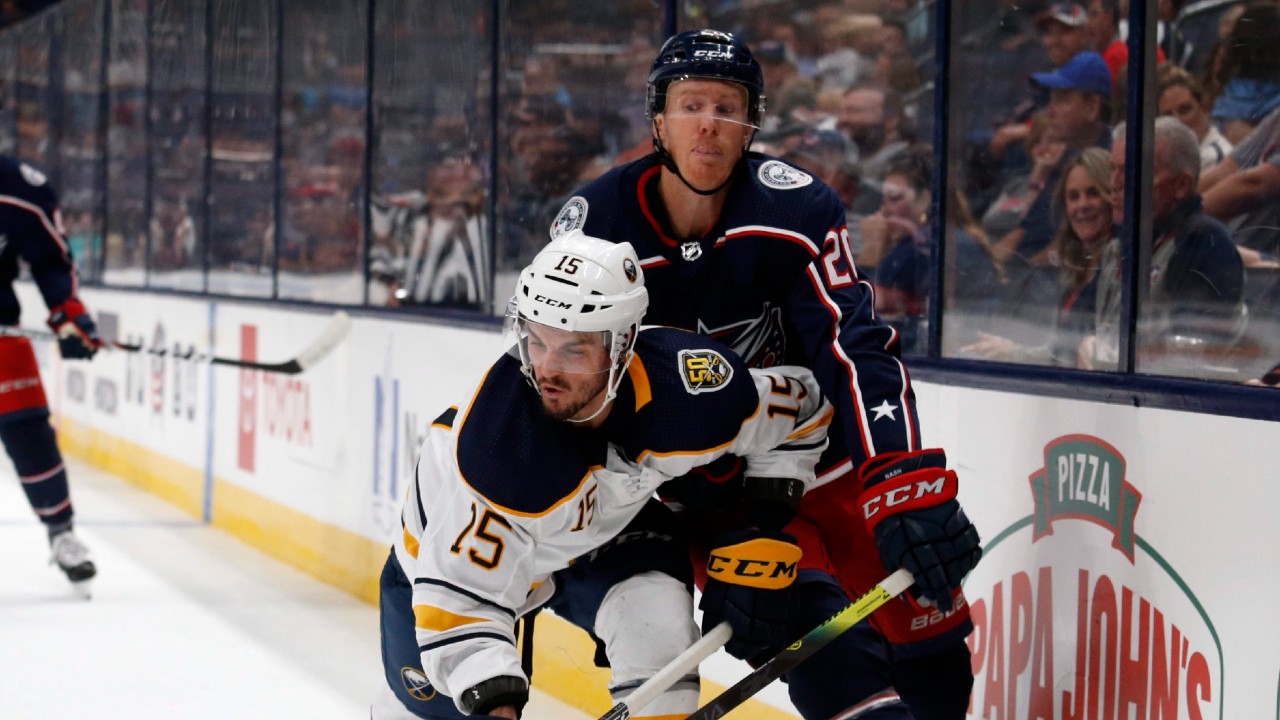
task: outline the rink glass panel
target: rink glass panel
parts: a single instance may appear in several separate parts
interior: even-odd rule
[[[1136,372],[1234,382],[1258,378],[1280,362],[1280,204],[1271,188],[1267,202],[1223,221],[1236,246],[1262,253],[1261,264],[1244,267],[1242,307],[1233,307],[1215,303],[1162,303],[1155,293],[1138,287],[1139,314],[1137,319]],[[1237,3],[1197,3],[1181,12],[1167,50],[1173,60],[1211,86],[1215,60],[1230,69],[1228,77],[1239,77],[1270,86],[1274,94],[1280,82],[1280,53],[1275,46],[1280,33],[1280,12],[1255,4]],[[1146,274],[1155,262],[1157,238],[1142,238],[1139,274]],[[1220,22],[1229,11],[1240,12],[1239,6],[1246,6],[1248,14],[1235,23],[1241,33],[1231,36],[1232,25]],[[1267,138],[1269,162],[1274,163],[1275,131]],[[1248,70],[1234,63],[1247,55],[1256,59]],[[1148,118],[1154,118],[1159,108],[1148,108]],[[1230,125],[1222,123],[1224,134],[1230,134]],[[1160,271],[1157,267],[1148,273],[1155,278]],[[1242,27],[1246,21],[1256,26],[1251,29]],[[1244,172],[1251,168],[1247,164],[1235,172]]]
[[[68,244],[81,265],[81,273],[85,279],[99,279],[104,255],[130,256],[138,251],[129,238],[122,238],[117,242],[102,242],[102,166],[104,162],[104,142],[102,138],[102,16],[105,0],[55,5],[50,12],[54,41],[61,63],[60,92],[51,92],[50,100],[54,101],[59,141],[49,155],[55,155],[56,175]]]
[[[158,288],[194,291],[205,290],[207,141],[206,134],[206,32],[207,0],[150,0],[148,43],[150,54],[149,162],[150,184],[148,286]]]
[[[493,154],[491,139],[492,5],[461,0],[426,5],[410,0],[381,1],[374,3],[372,185],[369,201],[371,244],[368,267],[370,304],[403,308],[445,307],[486,311],[493,304],[489,189]]]
[[[50,70],[50,46],[54,24],[49,12],[20,24],[21,32],[11,29],[6,33],[12,36],[17,48],[16,67],[13,90],[10,97],[13,107],[17,137],[16,154],[18,158],[40,168],[50,177],[55,177],[48,152],[51,140],[50,110],[52,102],[50,86],[54,79]]]
[[[994,0],[961,4],[953,13],[949,63],[951,104],[947,109],[949,128],[948,222],[944,224],[948,271],[944,284],[942,353],[949,357],[994,359],[1013,363],[1075,366],[1074,342],[1056,327],[1061,297],[1058,268],[1050,265],[1031,266],[1027,257],[1017,254],[999,263],[993,246],[1019,227],[1033,196],[1027,188],[1031,151],[1024,142],[1011,143],[999,157],[991,148],[994,136],[1004,126],[1030,125],[1033,93],[1029,74],[1053,69],[1028,12],[1008,11]],[[1008,352],[997,357],[983,356],[971,347],[988,335],[1008,340]],[[1040,119],[1033,126],[1033,140],[1047,134]],[[1054,227],[1065,221],[1062,207],[1054,205]]]
[[[763,71],[768,108],[752,149],[783,158],[831,185],[844,201],[849,237],[848,248],[858,263],[861,276],[871,278],[882,258],[898,239],[873,234],[870,227],[883,215],[881,190],[891,163],[875,161],[878,171],[866,172],[863,161],[876,157],[899,157],[890,150],[897,147],[924,162],[913,162],[911,171],[927,209],[932,177],[935,24],[933,20],[934,3],[826,0],[806,3],[775,3],[760,7],[714,2],[684,2],[679,30],[726,29],[748,39]],[[892,297],[887,292],[877,296],[877,314],[899,331],[902,352],[921,355],[928,351],[928,311],[936,274],[930,244],[927,210],[911,216],[917,232],[900,240],[914,248],[904,286]],[[865,108],[869,133],[858,133],[846,127],[842,116],[847,95],[871,85],[885,88],[878,109]],[[818,138],[844,135],[843,147]],[[886,250],[864,250],[864,225],[870,246]],[[883,131],[885,139],[881,143],[870,137]],[[865,92],[858,102],[866,104]]]
[[[645,80],[663,37],[663,17],[648,0],[630,0],[612,3],[588,3],[553,0],[531,2],[501,2],[500,54],[497,59],[499,104],[496,217],[496,290],[501,297],[511,294],[515,273],[547,243],[552,219],[577,187],[607,170],[621,153],[643,151],[649,147],[649,123],[644,117]]]
[[[208,230],[209,234],[208,289],[212,292],[243,296],[272,297],[274,293],[274,261],[276,240],[277,102],[277,45],[279,41],[277,5],[255,0],[212,0],[210,37],[212,58],[210,97],[212,138]]]
[[[989,147],[999,127],[1015,121],[1029,124],[1036,138],[1042,127],[1025,108],[1029,98],[1029,73],[1050,71],[1051,63],[1030,18],[1007,12],[999,2],[952,3],[948,164],[948,218],[945,224],[947,265],[941,351],[944,357],[983,359],[974,349],[986,335],[1008,339],[1015,353],[991,360],[1106,372],[1127,371],[1125,307],[1111,313],[1095,311],[1074,329],[1062,321],[1060,309],[1071,295],[1061,276],[1066,257],[1059,252],[1059,264],[1037,264],[1031,255],[1017,254],[992,269],[992,247],[1017,224],[1016,208],[1027,203],[1024,190],[1037,145],[1014,142],[1005,153],[1010,162],[993,164]],[[1233,382],[1258,377],[1280,359],[1280,322],[1277,318],[1276,270],[1247,268],[1245,272],[1245,303],[1239,306],[1179,301],[1158,306],[1144,281],[1132,290],[1139,310],[1134,320],[1132,352],[1137,372]],[[1182,14],[1178,32],[1162,31],[1185,41],[1168,43],[1163,49],[1175,63],[1199,79],[1209,71],[1203,39],[1193,43],[1188,38],[1212,35],[1217,43],[1217,17]],[[1134,277],[1156,279],[1151,270],[1153,239],[1151,227],[1130,218],[1133,229],[1116,229],[1112,242],[1123,262],[1138,266]],[[1108,127],[1137,116],[1126,107],[1130,70],[1123,71],[1113,87]],[[1144,132],[1149,138],[1159,112],[1156,67],[1149,66],[1142,72],[1155,101],[1143,109]],[[1056,195],[1051,210],[1053,234],[1070,227],[1059,183],[1047,188]],[[1125,166],[1126,181],[1155,175],[1147,169]],[[1239,221],[1226,222],[1237,242],[1245,241]],[[1252,231],[1268,235],[1274,253],[1276,229]],[[1121,283],[1129,271],[1124,265],[1114,271]]]
[[[14,111],[14,96],[18,51],[16,33],[1,33],[0,38],[0,153],[14,155],[16,141],[16,117]]]
[[[281,176],[282,186],[278,246],[278,298],[360,304],[364,297],[364,212],[367,85],[368,4],[359,0],[337,0],[321,4],[303,0],[284,0],[282,35]]]
[[[903,137],[943,167],[930,170],[934,204],[923,213],[910,281],[914,302],[877,309],[899,331],[904,354],[976,359],[967,349],[986,332],[1034,349],[1054,345],[1059,291],[1054,269],[992,265],[987,246],[1001,234],[987,216],[1010,180],[983,163],[979,151],[1028,96],[1027,75],[1050,66],[1031,18],[1002,25],[1000,13],[1013,6],[998,0],[950,1],[946,116],[934,114],[937,4],[932,0],[820,0],[739,7],[733,3],[632,0],[602,6],[558,0],[489,3],[346,0],[321,6],[299,0],[68,0],[0,33],[0,147],[42,169],[63,197],[64,215],[83,279],[116,285],[429,311],[444,308],[485,320],[502,309],[517,270],[544,244],[550,220],[573,189],[620,161],[640,156],[651,147],[644,107],[644,80],[666,28],[718,27],[744,34],[764,66],[769,106],[755,147],[793,161],[833,185],[847,206],[850,251],[861,260],[868,221],[883,211],[882,178],[858,175],[868,153],[804,154],[804,131],[825,129],[858,144],[839,120],[846,91],[859,81],[887,84],[901,100]],[[1097,333],[1118,348],[1133,336],[1133,351],[1102,369],[1236,381],[1255,375],[1280,356],[1275,270],[1247,270],[1245,280],[1247,315],[1152,344],[1143,331],[1161,320],[1138,287],[1120,322]],[[1218,17],[1181,18],[1171,48],[1174,61],[1202,71]],[[1007,362],[1075,368],[1067,342],[1064,351],[1001,359]],[[1142,273],[1151,237],[1122,243],[1125,262]],[[943,118],[947,128],[945,151],[931,155]],[[1273,223],[1249,230],[1275,245]]]
[[[107,188],[106,247],[113,249],[105,259],[104,280],[118,285],[137,286],[145,284],[146,255],[151,243],[148,236],[147,101],[147,0],[111,0],[111,26],[107,81],[109,104],[107,124]]]

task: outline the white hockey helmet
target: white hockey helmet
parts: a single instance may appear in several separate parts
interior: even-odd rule
[[[518,353],[524,373],[537,388],[528,347],[528,323],[535,323],[562,331],[599,333],[610,360],[609,366],[598,371],[610,373],[606,403],[614,397],[623,372],[630,360],[638,328],[648,306],[648,295],[636,253],[629,243],[614,243],[586,235],[580,230],[574,230],[551,241],[520,274],[507,316],[508,332],[515,334],[510,349]]]

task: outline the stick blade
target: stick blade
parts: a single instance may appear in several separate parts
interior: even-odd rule
[[[298,355],[295,361],[299,371],[305,370],[313,366],[325,357],[346,338],[350,331],[351,321],[347,313],[343,311],[338,311],[319,336],[305,349]]]

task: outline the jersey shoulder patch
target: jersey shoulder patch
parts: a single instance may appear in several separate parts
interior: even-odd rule
[[[707,348],[681,349],[677,353],[678,372],[687,392],[694,395],[706,392],[715,392],[729,385],[734,373],[733,365],[718,350]]]
[[[759,400],[754,381],[742,361],[727,348],[712,338],[679,329],[666,327],[647,327],[640,333],[635,350],[638,359],[645,369],[643,393],[652,398],[636,411],[625,437],[611,438],[626,449],[630,457],[640,457],[644,452],[671,453],[704,452],[732,441],[739,433],[743,423],[757,411]]]
[[[783,190],[798,189],[812,184],[814,180],[813,176],[780,160],[771,159],[761,164],[757,172],[758,179],[764,185],[771,188]]]
[[[34,187],[39,187],[44,186],[47,182],[47,177],[41,172],[28,164],[24,162],[19,164],[19,169],[22,176],[27,183]]]
[[[586,199],[580,195],[575,195],[566,202],[553,221],[550,231],[550,236],[553,240],[575,230],[580,229],[585,225],[589,209],[589,205]]]

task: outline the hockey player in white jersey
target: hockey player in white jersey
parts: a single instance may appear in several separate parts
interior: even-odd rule
[[[615,244],[573,232],[550,243],[521,274],[508,316],[509,352],[496,361],[469,400],[434,421],[402,513],[403,528],[383,571],[381,609],[386,688],[373,707],[374,718],[518,717],[528,695],[528,680],[516,647],[515,620],[543,605],[592,633],[612,669],[611,694],[620,700],[698,638],[692,607],[692,573],[684,539],[653,492],[662,482],[730,453],[747,458],[746,483],[757,484],[760,501],[792,505],[813,478],[833,411],[808,370],[792,366],[750,371],[730,350],[711,338],[670,328],[638,328],[649,302],[641,270],[630,244]],[[765,539],[720,552],[745,562],[724,564],[723,568],[763,568],[724,578],[730,583],[785,583],[793,579],[800,550],[784,538]],[[633,717],[683,717],[697,708],[699,678],[691,674]]]

